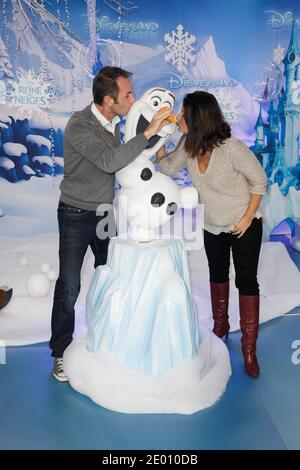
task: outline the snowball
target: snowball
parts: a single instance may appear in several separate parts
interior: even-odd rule
[[[49,270],[47,274],[49,280],[52,281],[56,281],[57,277],[58,277],[57,273],[53,270]]]
[[[29,263],[29,259],[25,256],[21,256],[23,257],[20,257],[18,261],[20,266],[24,267],[28,265]]]
[[[48,273],[46,272],[50,271],[51,268],[49,264],[47,263],[43,263],[40,267],[42,273]]]
[[[4,212],[0,207],[0,217],[3,217],[4,216]]]
[[[50,283],[47,277],[43,274],[34,274],[28,279],[26,283],[26,287],[28,294],[32,297],[39,298],[47,296],[49,292],[50,288]]]

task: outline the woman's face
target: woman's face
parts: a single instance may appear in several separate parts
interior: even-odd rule
[[[184,110],[182,107],[181,110],[176,117],[177,119],[177,123],[179,131],[183,133],[187,133],[188,131],[187,125],[184,116]]]

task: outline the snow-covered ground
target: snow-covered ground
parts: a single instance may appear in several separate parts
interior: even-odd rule
[[[58,233],[50,233],[41,235],[18,238],[0,236],[0,285],[7,285],[14,288],[12,299],[8,305],[0,311],[0,338],[8,345],[21,345],[48,341],[50,333],[50,322],[53,296],[54,282],[50,283],[50,293],[44,298],[33,298],[28,295],[26,288],[26,281],[33,274],[41,272],[40,268],[43,263],[48,263],[54,271],[58,271]],[[280,243],[263,243],[259,267],[259,280],[261,288],[261,323],[284,314],[300,304],[300,273],[288,255],[284,246]],[[191,281],[193,297],[197,306],[200,323],[211,328],[212,324],[209,294],[208,269],[204,249],[189,252],[189,260]],[[85,299],[89,284],[94,271],[92,253],[88,250],[82,271],[82,286],[76,309],[77,313],[77,338],[84,333],[84,321]],[[238,294],[231,274],[230,314],[231,330],[239,329]],[[28,258],[28,266],[19,266],[19,259],[24,256]],[[1,218],[0,223],[5,219]]]
[[[280,316],[288,312],[295,307],[300,305],[300,272],[289,256],[285,247],[282,243],[274,242],[268,242],[262,244],[258,270],[258,281],[260,285],[260,324]],[[208,267],[204,250],[190,252],[189,259],[191,282],[192,294],[197,306],[200,322],[211,328],[213,327],[211,315],[210,303]],[[230,275],[230,292],[229,311],[231,331],[239,330],[238,292],[234,283],[234,270],[232,269]]]
[[[0,311],[0,339],[4,341],[6,345],[19,345],[43,342],[49,339],[54,282],[50,282],[50,290],[48,296],[41,298],[34,298],[29,296],[26,287],[26,281],[34,274],[41,273],[41,265],[47,262],[54,271],[58,272],[58,236],[55,232],[51,234],[41,235],[26,238],[0,237],[0,286],[5,285],[13,287],[13,296],[9,304]],[[84,294],[89,281],[86,277],[93,269],[92,265],[85,267],[85,273],[83,277],[83,289],[78,303],[80,331],[82,331],[84,319],[80,312],[84,303]],[[20,266],[19,261],[21,257],[28,258],[28,266]],[[86,265],[90,263],[86,259]]]
[[[0,220],[0,235],[10,237],[28,237],[51,232],[57,232],[56,210],[60,193],[59,186],[62,177],[60,176],[54,179],[47,175],[42,178],[33,178],[29,181],[22,181],[13,184],[1,178],[0,179],[0,191],[1,197],[0,202],[0,206],[4,213]]]

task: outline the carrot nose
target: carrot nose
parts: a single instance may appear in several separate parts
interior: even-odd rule
[[[169,115],[166,119],[170,121],[171,122],[176,123],[177,121],[177,120],[174,114],[170,114],[172,115]],[[167,111],[171,109],[167,106],[165,106],[159,109],[162,111]]]

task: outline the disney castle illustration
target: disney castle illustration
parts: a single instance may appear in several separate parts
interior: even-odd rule
[[[261,107],[255,127],[256,133],[256,137],[254,145],[250,147],[264,167],[268,178],[268,186],[277,183],[280,190],[283,195],[287,195],[290,187],[295,187],[296,190],[300,190],[300,161],[299,157],[300,137],[300,50],[297,45],[296,24],[294,20],[293,22],[290,41],[286,53],[282,62],[284,70],[283,74],[285,78],[285,89],[282,87],[278,97],[270,102],[268,112],[268,118],[267,123],[263,121]]]

